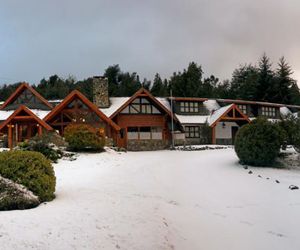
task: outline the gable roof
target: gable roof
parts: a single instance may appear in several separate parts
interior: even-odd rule
[[[159,107],[166,113],[176,121],[179,122],[179,121],[175,115],[176,114],[172,115],[171,111],[163,104],[153,96],[150,92],[143,88],[141,88],[132,96],[125,102],[115,111],[110,115],[111,120],[132,102],[138,97],[147,97],[154,103]]]
[[[235,120],[244,120],[249,122],[250,124],[250,119],[238,108],[236,104],[230,104],[219,109],[213,113],[209,119],[209,126],[212,127],[216,125],[219,121],[225,118],[226,120],[226,116],[231,110],[235,110],[233,111],[238,112],[241,117],[239,118],[233,118],[233,122]]]
[[[37,98],[44,104],[51,109],[54,107],[43,97],[32,87],[27,83],[22,83],[11,95],[2,105],[0,108],[0,109],[4,109],[6,107],[18,98],[26,89],[28,90]]]
[[[37,116],[29,109],[25,106],[24,105],[20,105],[18,109],[13,112],[7,119],[0,124],[0,130],[1,130],[14,119],[18,120],[22,120],[27,119],[29,118],[34,120],[40,125],[46,129],[49,130],[53,130],[53,128],[44,121]],[[18,115],[22,112],[24,112],[28,115]]]
[[[76,98],[80,100],[89,108],[93,111],[104,121],[110,125],[116,130],[120,130],[120,127],[110,119],[101,111],[100,111],[96,105],[95,105],[79,91],[78,90],[74,90],[59,104],[48,114],[46,116],[44,119],[44,121],[49,122],[50,120],[51,119],[61,111],[71,102]]]

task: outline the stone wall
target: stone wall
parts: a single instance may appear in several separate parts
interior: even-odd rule
[[[102,108],[106,108],[110,106],[108,88],[108,79],[104,77],[93,77],[93,103],[98,107]]]
[[[169,147],[169,143],[167,141],[159,140],[128,140],[127,145],[127,150],[130,151],[147,151],[160,150],[165,149]]]

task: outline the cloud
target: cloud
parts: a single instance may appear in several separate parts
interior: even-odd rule
[[[241,63],[257,62],[258,58],[265,52],[269,55],[276,65],[279,57],[284,55],[291,64],[295,72],[300,72],[299,50],[300,34],[298,30],[300,2],[295,0],[246,0],[242,1],[234,0],[189,0],[185,1],[173,0],[157,1],[120,0],[102,1],[96,0],[78,1],[64,0],[42,1],[32,0],[22,1],[12,0],[1,4],[0,13],[0,82],[5,82],[4,78],[14,79],[15,81],[24,80],[34,83],[38,82],[42,77],[47,77],[52,74],[58,74],[63,76],[74,75],[79,79],[102,73],[107,66],[118,63],[123,70],[136,71],[143,77],[152,78],[157,71],[164,77],[170,76],[173,71],[182,70],[193,60],[202,65],[206,74],[214,74],[222,79],[230,78],[232,71]]]

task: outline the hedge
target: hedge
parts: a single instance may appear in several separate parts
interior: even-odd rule
[[[41,202],[48,201],[52,200],[55,196],[54,193],[55,191],[56,179],[53,168],[50,161],[44,157],[45,156],[38,152],[26,151],[8,151],[0,153],[0,175],[26,187],[31,191],[37,196]]]

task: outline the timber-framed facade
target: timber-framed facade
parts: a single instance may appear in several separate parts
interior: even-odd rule
[[[108,97],[108,80],[100,76],[95,78],[93,89],[96,95],[92,102],[76,89],[70,93],[62,100],[51,101],[44,98],[32,87],[27,83],[22,83],[10,97],[0,106],[0,133],[6,140],[6,146],[12,148],[20,142],[27,140],[36,135],[40,135],[49,131],[55,131],[63,136],[65,127],[70,124],[77,123],[87,123],[99,130],[99,134],[111,145],[136,151],[145,150],[156,150],[168,148],[171,144],[180,145],[209,144],[233,144],[235,135],[239,128],[259,116],[263,116],[272,121],[279,121],[288,115],[299,116],[300,106],[238,100],[183,97],[155,97],[145,89],[141,88],[132,97]]]

